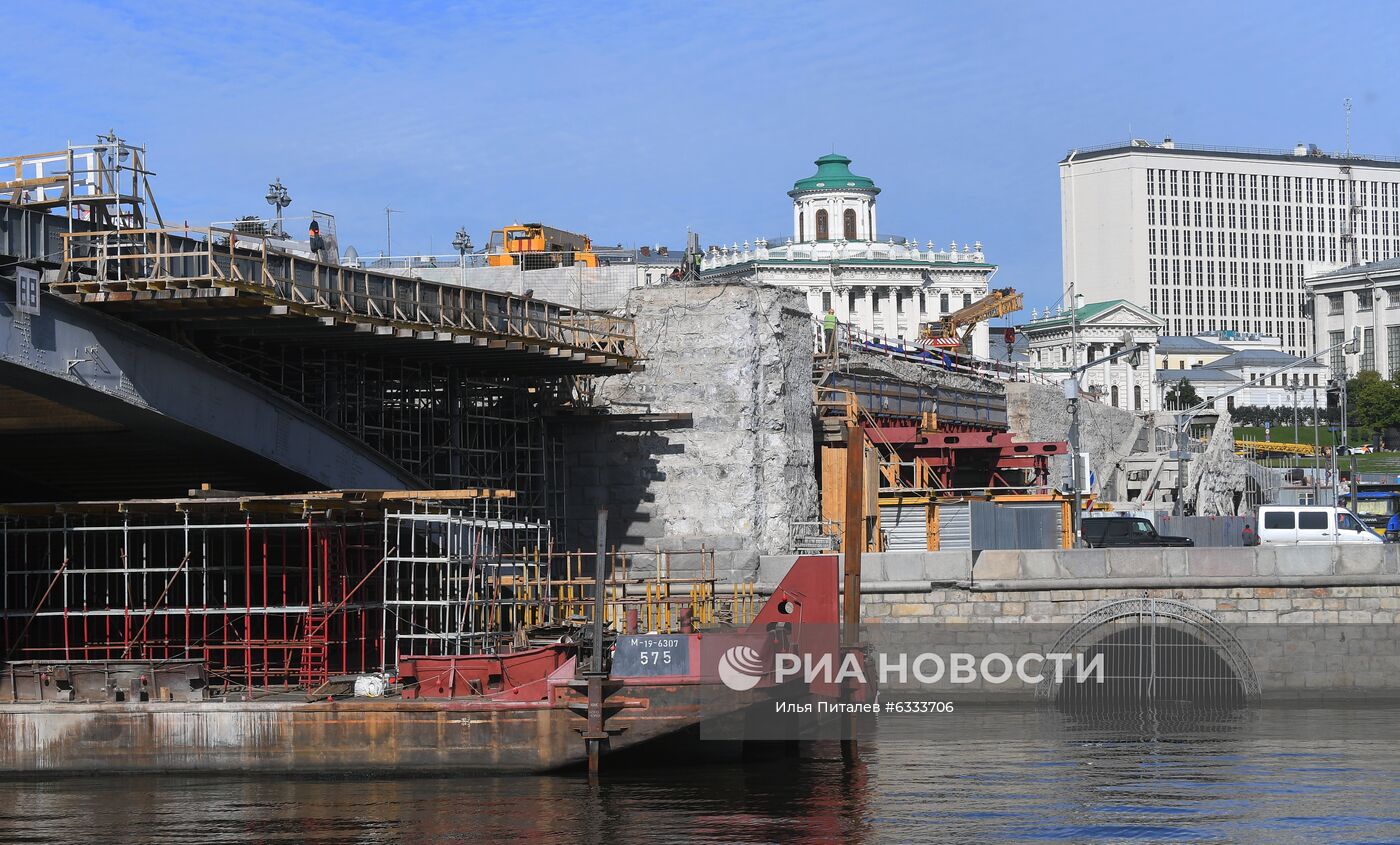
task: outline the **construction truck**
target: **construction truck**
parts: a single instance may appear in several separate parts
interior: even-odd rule
[[[946,316],[942,320],[922,324],[920,338],[926,345],[955,349],[964,353],[971,353],[970,341],[973,330],[981,322],[1022,310],[1023,295],[1011,288],[992,290],[982,298],[965,307]]]
[[[590,267],[598,267],[598,259],[587,236],[549,227],[539,223],[509,225],[492,231],[487,251],[487,261],[490,266],[518,266],[526,270],[573,266],[577,264]]]

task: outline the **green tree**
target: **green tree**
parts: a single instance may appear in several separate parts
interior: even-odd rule
[[[1174,410],[1183,410],[1199,404],[1202,400],[1189,380],[1183,377],[1180,381],[1170,387],[1164,397],[1167,408]]]
[[[1395,381],[1383,379],[1377,371],[1363,370],[1347,382],[1350,424],[1360,427],[1362,436],[1367,440],[1388,428],[1400,426],[1400,387]]]

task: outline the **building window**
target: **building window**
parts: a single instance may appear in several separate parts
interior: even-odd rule
[[[1361,370],[1375,370],[1375,350],[1373,329],[1365,328],[1363,334],[1363,338],[1362,351],[1359,364]]]
[[[805,241],[805,212],[799,212],[798,227],[798,241],[801,242]]]
[[[962,307],[965,308],[969,307],[972,303],[972,298],[970,293],[964,293],[963,296],[963,303]]]
[[[1388,367],[1391,371],[1389,375],[1393,377],[1394,373],[1400,369],[1400,326],[1389,326],[1387,330]]]
[[[1336,378],[1345,378],[1345,371],[1344,352],[1341,346],[1344,339],[1344,331],[1330,331],[1328,345],[1331,349],[1329,364],[1332,376]]]
[[[940,314],[945,315],[950,312],[950,299],[948,293],[942,293],[940,296]]]
[[[1134,410],[1142,410],[1142,393],[1140,385],[1135,385],[1133,389],[1134,399]]]
[[[843,237],[848,240],[857,240],[857,231],[856,214],[855,210],[847,208],[843,214]]]
[[[828,212],[824,209],[817,211],[815,221],[816,231],[815,236],[818,241],[829,240],[829,223]]]
[[[1362,290],[1357,292],[1358,311],[1369,311],[1372,307],[1372,292],[1369,290]]]
[[[1119,404],[1119,389],[1117,385],[1112,385],[1110,389],[1110,393],[1111,405],[1116,408]]]
[[[1339,315],[1343,313],[1343,295],[1338,292],[1333,294],[1327,294],[1328,306],[1328,315]]]
[[[822,308],[823,314],[832,307],[832,293],[828,291],[822,293]]]

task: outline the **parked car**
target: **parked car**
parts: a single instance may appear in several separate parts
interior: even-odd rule
[[[1382,537],[1363,523],[1358,516],[1345,508],[1322,506],[1261,506],[1258,515],[1258,532],[1260,543],[1267,545],[1360,544],[1380,544],[1384,542]]]
[[[1187,537],[1159,535],[1150,519],[1139,517],[1115,516],[1086,518],[1081,521],[1081,537],[1086,545],[1091,548],[1124,547],[1185,547],[1194,546],[1194,541]]]

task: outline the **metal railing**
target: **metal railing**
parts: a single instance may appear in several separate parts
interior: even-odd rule
[[[635,358],[635,330],[631,319],[578,310],[509,293],[479,290],[389,273],[327,264],[270,248],[266,237],[213,228],[166,228],[64,233],[63,265],[57,289],[77,293],[138,288],[164,290],[196,287],[236,287],[307,310],[406,328],[506,336],[541,341],[624,358]]]

